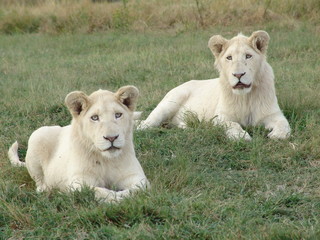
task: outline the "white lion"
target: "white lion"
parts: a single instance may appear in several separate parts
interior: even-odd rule
[[[97,199],[101,199],[107,202],[117,201],[127,196],[133,191],[146,188],[149,184],[142,168],[135,155],[133,140],[133,113],[139,92],[134,86],[126,86],[121,88],[115,93],[104,90],[97,91],[88,96],[79,91],[69,93],[66,97],[65,102],[73,117],[72,124],[64,127],[56,126],[44,126],[33,132],[29,139],[25,163],[20,161],[17,153],[18,143],[14,143],[9,150],[8,155],[12,164],[18,166],[26,166],[30,175],[36,183],[37,191],[45,191],[54,188],[64,191],[80,190],[84,185],[93,188]]]
[[[215,57],[215,66],[220,73],[220,77],[216,79],[204,80],[193,80],[185,83],[171,90],[151,113],[146,120],[140,122],[137,129],[142,129],[158,126],[167,121],[182,128],[187,127],[184,119],[186,114],[190,112],[195,113],[200,120],[212,121],[215,124],[222,124],[226,129],[226,133],[229,138],[236,139],[243,138],[247,140],[251,139],[250,135],[240,126],[250,126],[263,125],[272,132],[267,135],[271,138],[276,138],[283,139],[289,137],[290,133],[290,127],[288,122],[281,111],[278,104],[275,92],[273,70],[266,60],[266,55],[269,39],[269,35],[264,31],[256,31],[250,37],[246,37],[241,34],[229,40],[226,39],[219,35],[212,36],[209,41],[208,45]]]

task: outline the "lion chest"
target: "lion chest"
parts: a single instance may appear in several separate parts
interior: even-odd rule
[[[77,183],[84,185],[111,188],[109,187],[114,187],[121,177],[121,169],[116,162],[112,162],[113,159],[107,160],[101,157],[93,156],[88,155],[75,150],[72,146],[66,144],[57,151],[50,162],[44,170],[45,180],[46,184],[51,187],[57,187],[63,190],[67,186]]]
[[[257,103],[243,100],[237,100],[239,101],[235,101],[231,104],[222,103],[218,109],[217,114],[219,117],[226,121],[231,121],[236,122],[243,126],[253,126],[257,125],[261,115],[261,112]]]
[[[77,162],[77,164],[72,164],[69,171],[70,181],[74,181],[74,179],[78,179],[81,183],[86,185],[99,187],[110,188],[116,188],[117,183],[121,177],[121,170],[117,164],[112,162],[112,160],[98,159],[88,159],[87,163],[82,163]]]
[[[254,125],[255,123],[255,114],[251,107],[252,106],[240,106],[236,109],[238,110],[234,112],[235,120],[243,126],[247,126]]]

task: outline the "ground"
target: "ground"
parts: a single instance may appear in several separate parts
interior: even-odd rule
[[[263,25],[243,28],[237,27],[222,27],[181,32],[171,31],[147,32],[143,33],[112,31],[90,34],[80,34],[44,35],[40,34],[2,35],[0,39],[0,120],[1,124],[0,163],[0,239],[101,239],[105,238],[122,239],[320,239],[319,217],[320,213],[320,104],[319,100],[320,84],[319,77],[320,39],[319,32],[310,24],[299,24],[294,26]],[[259,29],[267,30],[271,38],[268,53],[268,61],[274,69],[278,101],[292,128],[292,135],[288,140],[274,141],[267,138],[267,132],[262,128],[246,128],[254,138],[251,142],[228,140],[222,129],[191,119],[187,130],[160,128],[135,132],[134,138],[137,155],[152,186],[150,191],[138,194],[118,204],[101,204],[94,200],[92,192],[88,189],[80,193],[64,194],[56,192],[39,194],[35,192],[35,185],[24,168],[11,168],[6,155],[7,149],[16,139],[21,143],[20,156],[25,157],[28,138],[33,131],[43,125],[67,125],[72,119],[63,103],[66,94],[77,89],[89,93],[100,88],[114,90],[123,85],[130,84],[137,86],[141,94],[138,105],[146,117],[168,90],[190,79],[207,79],[217,77],[219,73],[213,68],[214,59],[207,45],[208,38],[217,33],[229,38],[241,31],[248,35]]]

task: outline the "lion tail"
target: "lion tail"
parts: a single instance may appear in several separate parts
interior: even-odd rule
[[[25,167],[25,162],[23,162],[19,160],[18,151],[18,142],[16,141],[17,142],[13,143],[8,152],[8,156],[10,161],[13,166],[20,167]]]

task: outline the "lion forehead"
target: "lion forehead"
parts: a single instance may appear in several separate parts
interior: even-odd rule
[[[106,90],[100,90],[93,92],[89,97],[89,99],[92,105],[97,104],[103,105],[109,102],[109,103],[116,102],[116,97],[115,99],[114,93],[111,92]]]
[[[89,97],[91,105],[89,110],[87,111],[90,112],[105,113],[109,112],[120,111],[124,112],[124,111],[128,112],[127,108],[120,102],[112,92],[105,90],[98,90],[90,95]]]
[[[223,55],[229,54],[236,55],[241,55],[247,53],[256,53],[256,52],[249,44],[247,40],[245,39],[237,39],[237,41],[233,41],[226,47],[225,52]]]

